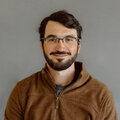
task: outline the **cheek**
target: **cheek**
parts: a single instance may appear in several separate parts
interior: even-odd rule
[[[71,46],[69,49],[71,53],[75,54],[77,50],[78,53],[78,46],[77,45],[75,46]]]
[[[44,50],[46,54],[48,54],[52,52],[53,51],[52,48],[44,44]]]

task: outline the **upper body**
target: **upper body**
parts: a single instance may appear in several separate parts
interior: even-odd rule
[[[115,108],[113,100],[111,93],[104,84],[95,79],[90,75],[87,73],[82,63],[76,63],[76,76],[77,76],[73,83],[67,87],[61,92],[59,96],[57,95],[56,90],[56,84],[54,84],[53,79],[54,79],[51,75],[46,65],[41,71],[40,71],[21,81],[17,83],[17,84],[13,90],[8,101],[8,102],[5,114],[5,120],[117,120],[116,115]]]
[[[45,18],[41,23],[39,30],[41,43],[41,47],[46,61],[46,65],[41,71],[34,74],[18,83],[13,90],[9,98],[7,106],[5,112],[5,120],[63,120],[116,120],[116,113],[113,98],[110,92],[104,84],[98,81],[88,74],[85,69],[81,62],[75,62],[77,56],[80,51],[81,43],[80,45],[82,28],[81,26],[74,16],[64,11],[59,11]]]

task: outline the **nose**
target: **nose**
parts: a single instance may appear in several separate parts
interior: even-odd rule
[[[58,44],[61,40],[64,44],[64,39],[62,38],[58,38]]]
[[[63,50],[65,47],[64,42],[61,38],[56,45],[56,50]]]

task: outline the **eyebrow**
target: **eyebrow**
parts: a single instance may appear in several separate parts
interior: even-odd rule
[[[56,37],[58,36],[55,35],[49,34],[51,35],[49,35],[45,38]]]
[[[46,37],[47,38],[54,37],[58,37],[55,35],[51,34]],[[64,37],[70,37],[77,38],[75,36],[71,35],[67,35]]]

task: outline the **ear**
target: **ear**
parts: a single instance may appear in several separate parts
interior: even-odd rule
[[[79,39],[78,49],[78,53],[80,53],[81,43],[81,39]]]
[[[40,47],[43,52],[43,46],[41,40],[40,42]]]

